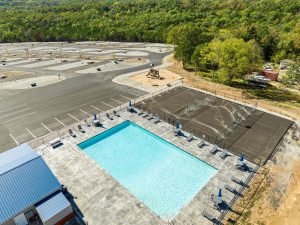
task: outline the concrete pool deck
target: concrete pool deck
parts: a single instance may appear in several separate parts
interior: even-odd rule
[[[151,210],[146,207],[127,190],[116,181],[82,150],[76,145],[126,120],[129,120],[172,143],[203,161],[208,163],[218,169],[218,172],[177,215],[171,220],[175,224],[212,224],[212,222],[203,217],[202,213],[204,209],[206,210],[217,218],[222,214],[213,208],[213,203],[210,198],[211,194],[217,194],[218,189],[222,187],[223,193],[223,198],[226,203],[230,202],[234,195],[223,187],[227,184],[238,190],[241,186],[231,181],[231,175],[244,180],[253,174],[235,169],[235,165],[238,157],[231,154],[224,160],[220,158],[220,151],[213,155],[209,152],[211,145],[208,145],[200,149],[197,145],[199,141],[195,140],[189,143],[184,137],[174,137],[174,127],[164,122],[156,124],[134,113],[130,113],[123,109],[119,113],[122,117],[116,117],[112,120],[101,118],[105,128],[88,127],[84,126],[86,133],[84,134],[75,131],[77,138],[72,138],[68,135],[62,136],[62,142],[64,143],[61,147],[54,149],[46,144],[41,145],[35,149],[42,154],[45,160],[62,184],[64,184],[73,195],[78,198],[74,200],[84,215],[84,220],[91,224],[167,224],[167,222],[156,216]],[[246,164],[253,168],[256,166],[248,162]]]

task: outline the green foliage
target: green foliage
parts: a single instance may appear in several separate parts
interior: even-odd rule
[[[176,56],[187,64],[191,62],[194,51],[200,45],[208,44],[213,38],[221,41],[232,38],[244,39],[246,41],[255,40],[262,49],[264,59],[277,61],[283,58],[297,59],[300,54],[300,14],[300,7],[299,0],[254,0],[248,1],[240,0],[121,0],[35,0],[0,0],[0,42],[39,41],[70,41],[95,40],[164,42],[169,41],[176,44]]]
[[[198,65],[200,70],[206,69],[210,69],[217,70],[218,74],[222,77],[224,81],[231,82],[233,78],[240,78],[249,72],[261,66],[263,62],[262,57],[262,52],[260,48],[255,41],[251,40],[246,42],[242,39],[234,38],[230,38],[223,41],[217,39],[213,40],[208,44],[204,46],[199,46],[195,52],[192,58],[196,65]]]
[[[194,52],[197,45],[207,42],[210,39],[206,33],[198,27],[193,24],[183,24],[172,28],[168,34],[167,38],[167,42],[175,45],[175,57],[181,60],[182,60],[184,65],[190,61],[190,59]]]
[[[296,63],[296,64],[291,65],[288,70],[285,76],[283,77],[282,78],[282,83],[286,85],[287,86],[292,86],[297,88],[300,89],[300,63]]]

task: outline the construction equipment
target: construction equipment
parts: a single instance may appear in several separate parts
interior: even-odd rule
[[[159,70],[152,68],[151,68],[147,75],[146,74],[147,78],[157,79],[160,79],[161,78],[159,72]]]

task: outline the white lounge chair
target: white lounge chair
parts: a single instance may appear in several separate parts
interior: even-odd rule
[[[156,124],[160,122],[161,122],[161,121],[158,115],[157,114],[153,121],[155,124]]]
[[[205,210],[202,212],[202,216],[213,222],[217,221],[216,220],[216,218],[211,214]]]
[[[238,184],[242,185],[245,183],[240,179],[237,178],[233,176],[232,175],[231,180],[237,183]]]
[[[85,133],[85,131],[80,124],[79,126],[78,124],[78,129],[81,133]]]
[[[188,138],[187,136],[187,141],[190,142],[194,140],[194,137],[192,133],[191,132]]]
[[[225,149],[220,156],[220,158],[225,159],[228,155],[228,151]]]
[[[54,148],[55,148],[63,144],[59,138],[57,138],[49,142],[49,145],[53,147]]]
[[[201,139],[197,146],[200,148],[202,148],[205,144],[204,140],[202,139]]]
[[[75,138],[76,136],[76,135],[71,128],[70,130],[69,128],[68,132],[71,137]]]
[[[226,189],[233,193],[234,194],[238,193],[237,192],[236,189],[226,184],[225,186],[225,190]]]
[[[106,117],[111,120],[113,120],[113,119],[108,112],[107,114],[106,112]]]
[[[215,154],[218,150],[216,145],[215,145],[211,148],[210,152],[211,154]]]
[[[119,115],[114,109],[113,112],[114,116],[119,117],[120,117],[120,113]]]

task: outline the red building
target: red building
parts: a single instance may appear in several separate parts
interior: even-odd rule
[[[263,70],[262,73],[264,76],[268,78],[272,81],[278,81],[278,77],[279,73],[274,71],[267,70]]]

